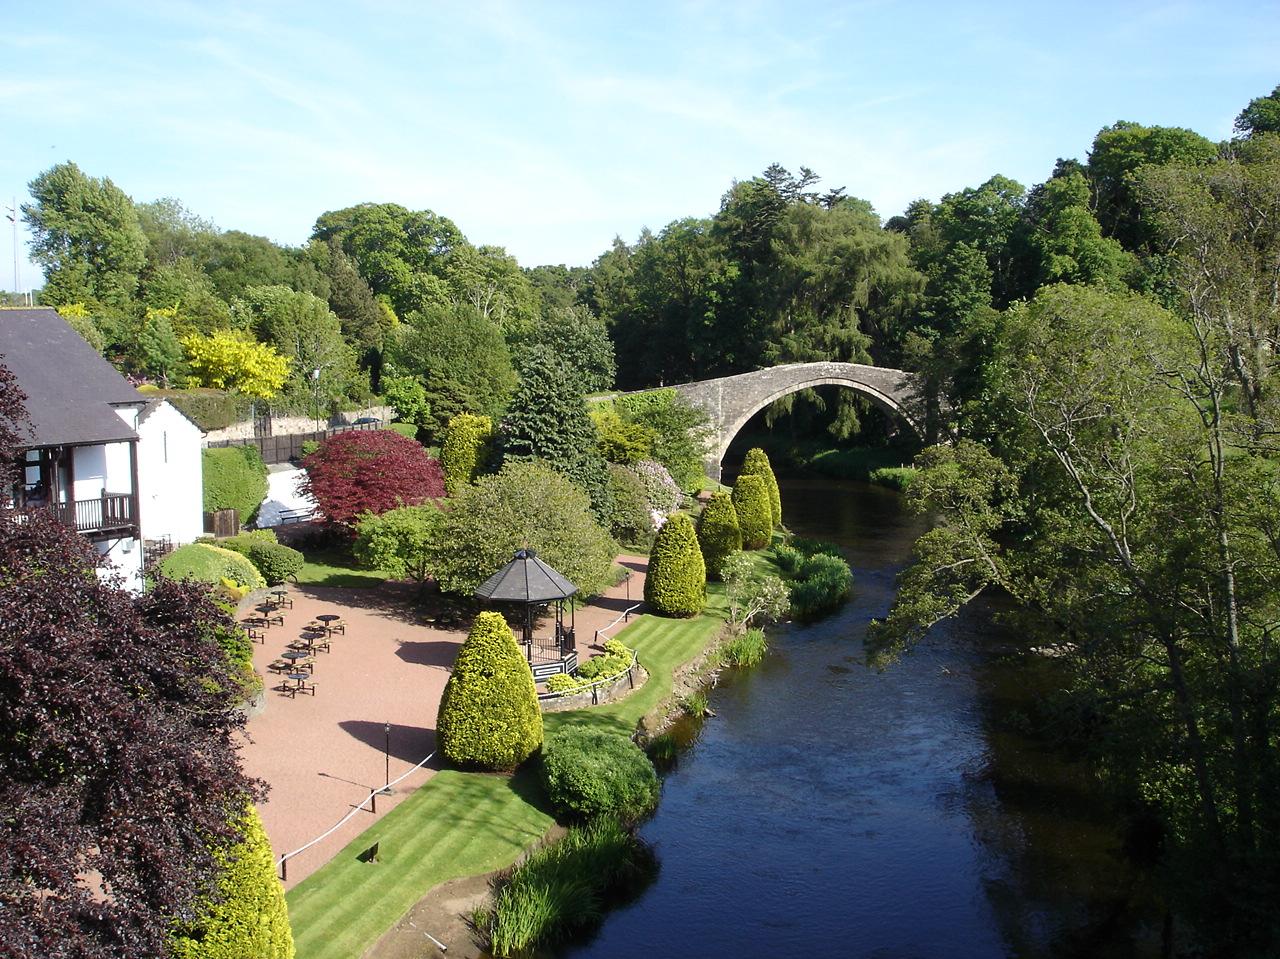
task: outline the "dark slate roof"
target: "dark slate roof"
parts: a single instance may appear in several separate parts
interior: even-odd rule
[[[32,425],[28,441],[31,446],[104,443],[136,439],[136,435],[115,412],[114,406],[143,404],[144,398],[51,308],[0,310],[0,362],[11,370],[27,397],[26,406]]]
[[[516,552],[512,560],[478,587],[475,594],[478,598],[501,602],[534,603],[568,598],[577,592],[577,588],[558,572],[538,558],[532,549],[523,549]]]

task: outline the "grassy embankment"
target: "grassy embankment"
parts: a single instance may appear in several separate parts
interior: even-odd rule
[[[329,863],[290,891],[287,897],[299,959],[348,959],[361,954],[429,889],[450,879],[492,871],[511,864],[551,826],[553,819],[534,773],[528,769],[509,777],[444,770],[352,842]],[[707,609],[693,620],[674,620],[644,615],[625,629],[624,641],[637,650],[650,680],[626,700],[597,708],[545,715],[544,724],[548,733],[568,725],[585,725],[629,731],[671,694],[674,670],[698,655],[720,632],[725,608],[718,584],[711,584]],[[379,862],[363,864],[356,856],[378,842]]]

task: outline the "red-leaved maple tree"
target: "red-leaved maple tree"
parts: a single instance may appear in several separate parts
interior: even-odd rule
[[[430,457],[419,443],[393,431],[376,430],[344,432],[334,435],[303,460],[304,474],[298,489],[314,498],[329,524],[351,528],[364,513],[379,514],[401,506],[415,505],[445,496],[443,477],[438,461]]]

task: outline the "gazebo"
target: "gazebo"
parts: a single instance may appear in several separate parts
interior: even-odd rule
[[[536,676],[572,671],[576,666],[576,647],[573,612],[571,608],[569,628],[564,627],[565,602],[578,591],[576,586],[537,556],[533,549],[519,549],[510,561],[481,584],[474,593],[477,598],[494,603],[506,603],[524,607],[522,643],[526,644],[529,662]],[[535,608],[554,602],[556,646],[559,654],[557,662],[535,666],[533,660],[533,625]]]

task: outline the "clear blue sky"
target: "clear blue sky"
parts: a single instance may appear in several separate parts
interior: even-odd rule
[[[799,3],[690,2],[571,3],[399,0],[328,2],[49,2],[5,3],[0,24],[0,198],[23,201],[27,182],[58,161],[73,160],[91,175],[110,177],[137,201],[172,195],[217,224],[300,245],[321,212],[364,201],[392,201],[449,215],[473,242],[503,245],[523,263],[588,264],[618,234],[628,239],[682,216],[711,214],[733,178],[749,178],[775,160],[794,170],[803,163],[891,217],[915,197],[937,198],[1000,172],[1029,185],[1047,178],[1057,156],[1084,157],[1096,130],[1119,119],[1187,127],[1223,139],[1244,103],[1280,84],[1280,2],[935,3],[917,2]],[[7,228],[0,239],[0,288],[12,287],[12,246]],[[25,264],[23,287],[38,279]]]

